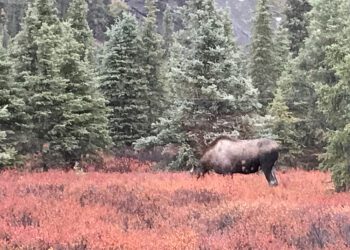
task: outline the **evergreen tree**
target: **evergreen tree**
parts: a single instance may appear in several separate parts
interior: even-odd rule
[[[64,86],[63,79],[56,79],[55,59],[55,51],[60,45],[59,40],[60,36],[59,31],[59,21],[56,15],[53,1],[49,0],[39,0],[29,5],[23,25],[23,29],[16,37],[10,51],[10,56],[13,62],[13,76],[15,85],[19,86],[18,96],[24,100],[26,107],[25,112],[32,118],[26,121],[26,128],[32,128],[31,132],[27,131],[27,144],[25,150],[29,152],[42,151],[42,145],[47,142],[48,132],[58,118],[56,112],[59,108],[59,104],[65,101],[60,99]],[[56,86],[56,80],[59,81]]]
[[[6,48],[7,48],[9,41],[9,36],[7,28],[7,15],[5,9],[2,7],[0,7],[0,35],[2,38],[2,46]]]
[[[259,0],[257,6],[253,29],[253,34],[251,43],[250,74],[252,80],[253,86],[259,90],[259,101],[263,106],[264,113],[268,103],[272,102],[276,84],[276,79],[273,48],[272,31],[270,27],[271,16],[270,15],[267,0]]]
[[[233,59],[236,63],[242,75],[246,76],[248,73],[248,69],[247,64],[248,60],[246,59],[246,55],[242,52],[238,46],[237,46],[235,37],[233,31],[233,26],[231,17],[230,13],[231,13],[230,9],[227,8],[222,11],[220,11],[223,19],[223,22],[225,34],[228,40],[227,43],[231,48],[231,49],[234,53],[232,54],[234,58]]]
[[[296,130],[296,125],[299,121],[292,113],[289,109],[286,98],[287,98],[283,79],[285,78],[289,71],[291,56],[289,51],[290,49],[288,35],[288,31],[282,24],[278,28],[274,37],[274,47],[275,69],[276,79],[278,79],[275,93],[273,101],[270,104],[268,108],[268,114],[273,117],[272,124],[272,129],[273,133],[281,143],[284,149],[281,155],[281,163],[292,165],[297,164],[297,157],[301,152],[301,146],[297,143],[300,139]]]
[[[38,20],[43,24],[43,23],[47,23],[49,25],[57,25],[59,21],[57,9],[55,4],[55,0],[35,0],[34,3],[34,5],[38,12],[37,11],[38,16]]]
[[[155,0],[146,0],[145,4],[147,12],[147,16],[145,19],[143,24],[141,37],[142,43],[142,65],[144,77],[148,88],[147,92],[148,100],[148,122],[149,126],[153,123],[157,120],[162,112],[164,103],[164,93],[160,72],[162,61],[163,52],[161,48],[162,44],[162,40],[161,36],[157,33],[156,16],[156,9]]]
[[[26,77],[25,82],[29,95],[27,98],[28,111],[32,119],[33,126],[32,131],[34,137],[31,142],[31,147],[43,153],[45,163],[49,166],[59,164],[63,164],[58,157],[56,157],[57,148],[52,148],[54,145],[52,143],[63,135],[63,131],[61,134],[54,132],[54,128],[64,124],[64,118],[63,116],[65,104],[69,99],[70,95],[65,93],[66,81],[59,74],[59,56],[58,52],[60,45],[60,39],[62,35],[57,33],[57,24],[49,25],[43,22],[36,35],[35,40],[38,45],[37,56],[37,62],[38,69],[37,73]]]
[[[164,58],[168,58],[170,53],[170,48],[173,42],[174,25],[173,21],[173,17],[171,11],[171,9],[168,4],[164,12],[163,21],[163,38],[164,42],[163,44],[164,54]]]
[[[11,81],[10,76],[10,71],[11,65],[8,60],[5,49],[0,45],[0,168],[4,166],[11,165],[14,163],[15,155],[16,153],[14,149],[16,145],[16,141],[22,139],[18,130],[20,123],[20,119],[16,119],[22,115],[24,115],[17,111],[23,109],[23,104],[14,94],[15,89]],[[16,129],[18,133],[16,135]],[[10,113],[10,111],[14,113]]]
[[[23,84],[26,76],[36,74],[38,69],[37,56],[37,51],[38,47],[35,41],[35,35],[37,34],[41,24],[38,19],[38,12],[36,8],[31,4],[29,4],[26,14],[24,18],[22,26],[22,30],[17,34],[12,44],[11,45],[9,55],[13,63],[13,75],[15,82]]]
[[[110,131],[114,144],[118,146],[126,145],[129,146],[136,140],[148,133],[148,118],[147,116],[149,109],[147,97],[147,83],[144,79],[140,56],[141,50],[140,46],[141,42],[138,35],[139,31],[136,18],[127,12],[122,12],[121,16],[116,19],[116,22],[107,33],[109,39],[105,46],[105,52],[101,80],[101,89],[107,100],[111,111],[109,117],[109,123]]]
[[[321,167],[326,169],[330,169],[332,173],[332,177],[337,191],[343,191],[350,190],[350,158],[349,154],[350,130],[350,120],[349,111],[350,97],[349,93],[350,81],[350,47],[349,43],[350,39],[350,5],[348,1],[344,0],[338,2],[338,16],[332,16],[332,24],[341,24],[344,26],[330,27],[335,41],[327,48],[325,61],[334,69],[337,81],[332,84],[322,83],[317,87],[319,108],[325,116],[328,122],[328,144],[326,148],[326,152],[321,159],[323,160]]]
[[[29,152],[38,151],[42,153],[46,166],[64,166],[69,163],[79,160],[87,154],[93,154],[96,150],[105,148],[109,143],[106,115],[105,101],[98,92],[88,60],[82,59],[82,48],[90,49],[85,44],[78,41],[71,26],[58,20],[53,1],[49,0],[37,0],[28,9],[22,31],[16,36],[11,55],[14,62],[14,74],[22,71],[22,75],[15,76],[15,82],[24,86],[26,92],[23,96],[27,107],[26,111],[31,117],[29,124],[32,125],[28,146],[30,148]]]
[[[5,142],[7,138],[6,137],[6,131],[4,131],[0,130],[0,169],[6,166],[12,165],[14,161],[16,151],[12,148],[7,147],[6,142]],[[0,106],[0,121],[6,120],[9,115],[7,111],[6,106]]]
[[[327,85],[334,85],[338,80],[333,67],[326,56],[327,52],[336,42],[335,34],[346,26],[341,17],[338,6],[342,0],[333,1],[324,0],[315,2],[312,9],[309,14],[310,18],[310,24],[308,28],[309,35],[305,40],[305,45],[299,52],[298,56],[289,62],[288,67],[280,80],[279,84],[283,91],[288,108],[299,121],[296,127],[296,132],[301,140],[297,143],[302,147],[317,149],[323,148],[325,141],[325,130],[327,127],[327,121],[321,112],[318,110],[317,105],[318,100],[315,88],[318,84]]]
[[[157,125],[158,132],[157,136],[149,137],[138,141],[136,146],[141,147],[147,145],[174,143],[181,144],[180,150],[183,154],[178,156],[176,160],[171,164],[169,168],[187,168],[196,163],[195,159],[206,144],[206,140],[228,132],[239,132],[241,137],[247,136],[251,131],[249,125],[245,124],[248,115],[253,114],[257,107],[256,93],[248,80],[243,76],[235,60],[236,56],[228,37],[222,17],[222,13],[216,9],[212,0],[191,0],[182,10],[184,29],[175,34],[176,39],[171,48],[170,58],[168,64],[167,80],[169,81],[169,87],[174,94],[173,105]]]
[[[67,18],[70,23],[74,33],[74,38],[79,44],[83,45],[81,49],[80,55],[82,60],[87,57],[90,62],[92,62],[92,55],[93,37],[92,33],[88,25],[87,18],[87,4],[85,0],[73,0],[70,4],[67,15]]]
[[[300,143],[302,137],[301,137],[296,128],[300,120],[293,115],[293,112],[291,112],[287,104],[288,103],[286,99],[287,97],[283,80],[279,80],[277,84],[277,89],[273,101],[270,105],[268,109],[268,114],[273,117],[272,126],[272,132],[276,135],[278,140],[280,141],[283,148],[280,161],[281,160],[284,164],[293,165],[298,164],[297,160],[301,153],[302,147],[299,143]],[[281,79],[285,79],[285,75],[288,70],[289,64],[287,64],[285,70],[282,74]]]
[[[92,49],[74,39],[74,35],[76,34],[69,24],[62,23],[63,35],[60,42],[66,46],[60,47],[59,56],[59,75],[67,81],[65,88],[65,93],[68,97],[63,109],[63,118],[62,122],[53,128],[51,133],[57,135],[51,142],[51,145],[57,155],[63,159],[63,163],[78,161],[88,154],[93,155],[96,151],[104,149],[111,144],[110,138],[108,132],[107,110],[104,97],[102,96],[97,88],[96,79],[90,66],[89,61],[81,60],[81,47],[86,48],[86,52]]]
[[[290,50],[293,54],[294,57],[298,55],[300,49],[303,45],[305,39],[308,35],[308,31],[307,29],[308,23],[308,19],[306,14],[311,10],[311,6],[307,0],[287,0],[286,5],[286,9],[284,13],[286,17],[286,21],[284,25],[287,29],[289,34],[290,46]]]
[[[288,30],[282,25],[280,25],[277,29],[275,34],[273,44],[274,42],[274,51],[275,75],[276,73],[275,78],[277,81],[281,76],[281,75],[284,70],[289,59],[289,49],[290,43],[288,37]]]
[[[277,99],[273,104],[272,109],[281,111],[284,104],[287,105],[286,114],[277,116],[276,125],[283,123],[290,128],[289,134],[282,131],[275,131],[279,136],[282,141],[289,141],[286,144],[293,153],[291,155],[295,158],[294,152],[298,155],[299,161],[303,159],[303,155],[297,153],[302,149],[309,162],[312,156],[317,161],[317,157],[311,153],[319,154],[326,142],[326,130],[332,130],[334,128],[330,119],[324,116],[325,112],[321,113],[317,106],[318,102],[323,102],[328,99],[324,97],[319,98],[316,92],[317,86],[333,86],[338,80],[331,62],[327,59],[327,55],[330,50],[336,43],[335,35],[346,26],[338,7],[342,0],[335,3],[331,1],[323,0],[314,3],[313,8],[308,15],[310,18],[310,24],[308,27],[309,36],[305,39],[305,46],[300,49],[298,56],[291,60],[286,64],[285,69],[278,83],[278,92],[282,97],[283,103],[278,103]],[[284,115],[289,115],[290,119],[283,119]]]

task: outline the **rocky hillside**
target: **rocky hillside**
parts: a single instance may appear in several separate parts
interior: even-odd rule
[[[218,6],[222,8],[228,7],[230,9],[233,25],[233,30],[237,38],[239,44],[244,45],[248,44],[250,39],[251,33],[251,25],[254,13],[257,0],[216,0]],[[186,0],[158,0],[158,10],[159,8],[158,22],[161,23],[162,15],[165,9],[167,4],[173,8],[184,5],[186,2]],[[271,12],[273,16],[273,23],[275,26],[281,16],[281,14],[285,1],[283,0],[277,1],[271,1]],[[132,10],[137,16],[141,17],[145,15],[144,0],[125,0]]]
[[[233,30],[237,38],[239,44],[244,45],[248,44],[251,36],[251,25],[256,3],[257,0],[216,0],[218,6],[224,8],[227,6],[231,11],[233,26]],[[106,26],[110,25],[113,19],[113,8],[109,8],[110,4],[116,3],[123,0],[87,0],[89,7],[89,23],[94,32],[95,37],[99,40],[103,40]],[[0,9],[4,9],[7,15],[7,25],[9,34],[13,36],[17,33],[20,27],[19,24],[24,12],[25,5],[30,0],[0,0]],[[174,8],[185,4],[187,0],[158,0],[158,7],[159,11],[158,16],[158,21],[161,25],[162,16],[167,4]],[[141,19],[145,16],[144,0],[124,0],[125,2],[137,16]],[[276,25],[282,11],[285,0],[271,0],[271,11],[273,15],[274,25]],[[60,13],[63,16],[69,4],[70,0],[57,0],[57,5]],[[180,25],[176,24],[177,28]]]

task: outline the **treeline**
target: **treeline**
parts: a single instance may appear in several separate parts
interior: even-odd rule
[[[54,0],[35,0],[28,8],[19,33],[10,41],[8,49],[1,49],[0,74],[1,166],[16,165],[15,161],[20,155],[39,154],[45,168],[62,167],[93,158],[100,151],[130,148],[138,151],[151,149],[157,146],[171,146],[174,156],[171,161],[159,165],[167,169],[188,169],[196,162],[205,145],[215,137],[224,134],[239,138],[249,138],[261,136],[275,137],[284,147],[282,162],[302,167],[304,157],[312,153],[321,155],[318,159],[322,167],[331,169],[337,190],[347,190],[350,186],[349,158],[347,150],[350,141],[348,108],[350,99],[348,94],[350,65],[349,37],[350,21],[349,4],[347,0],[309,2],[302,0],[288,0],[284,17],[275,31],[271,29],[271,17],[267,0],[258,0],[249,55],[236,45],[228,10],[217,9],[213,0],[189,0],[185,6],[174,11],[166,9],[161,34],[157,33],[155,0],[146,0],[147,15],[140,24],[123,3],[115,9],[110,29],[105,33],[106,41],[102,47],[94,43],[93,35],[88,25],[88,10],[85,0],[72,0],[64,17],[59,15]],[[183,28],[174,33],[174,19],[181,20]]]
[[[101,41],[105,39],[105,32],[107,29],[107,27],[111,25],[115,16],[118,12],[120,8],[124,8],[126,6],[122,0],[87,0],[88,8],[87,16],[87,20],[93,32],[94,37],[98,40]],[[33,0],[12,0],[10,1],[5,1],[4,3],[0,3],[0,9],[2,10],[2,14],[7,16],[5,22],[8,37],[14,37],[21,29],[20,25],[23,19],[27,6],[29,2],[33,2]],[[57,13],[60,18],[65,18],[70,4],[71,0],[56,0],[55,6],[57,9],[58,13]],[[5,36],[5,42],[7,40]]]

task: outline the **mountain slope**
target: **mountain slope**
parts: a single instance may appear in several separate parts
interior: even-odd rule
[[[251,24],[253,19],[256,2],[258,0],[215,0],[218,6],[222,8],[228,7],[231,12],[231,14],[233,25],[233,30],[239,44],[244,45],[248,45],[251,35]],[[103,40],[104,36],[105,26],[111,23],[113,13],[109,12],[107,5],[121,1],[123,0],[87,0],[90,9],[89,12],[89,23],[94,32],[95,37],[99,40]],[[5,10],[7,17],[7,25],[9,34],[13,36],[17,33],[20,27],[19,23],[24,13],[25,6],[28,0],[0,0],[0,11]],[[157,17],[158,22],[161,26],[163,13],[167,4],[171,6],[174,9],[185,4],[187,0],[158,0],[157,6],[159,10]],[[124,0],[130,8],[133,13],[141,20],[146,14],[144,6],[144,0]],[[273,25],[275,26],[277,22],[276,19],[280,18],[285,1],[286,0],[271,0],[271,11],[273,15]],[[59,11],[63,16],[68,7],[70,0],[56,0]],[[174,25],[179,28],[179,22]]]

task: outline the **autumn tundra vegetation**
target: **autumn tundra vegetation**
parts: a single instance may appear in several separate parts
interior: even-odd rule
[[[260,174],[227,176],[211,174],[197,180],[188,173],[153,172],[151,164],[113,159],[106,161],[114,168],[119,167],[122,173],[88,172],[64,172],[52,169],[48,172],[30,174],[12,171],[3,172],[0,176],[0,244],[3,249],[235,249],[348,249],[350,245],[350,216],[349,193],[335,193],[329,174],[316,171],[291,170],[278,172],[280,186],[270,188]],[[130,170],[125,171],[127,165]]]
[[[0,206],[0,249],[350,249],[350,158],[349,153],[350,137],[349,95],[350,81],[350,4],[348,0],[288,0],[280,2],[281,12],[271,8],[278,1],[256,0],[248,47],[236,42],[230,9],[222,7],[222,1],[206,0],[168,1],[144,0],[144,12],[128,6],[134,1],[110,0],[60,0],[0,1]],[[238,0],[226,6],[239,6]],[[279,17],[272,23],[272,14]]]

